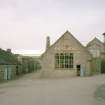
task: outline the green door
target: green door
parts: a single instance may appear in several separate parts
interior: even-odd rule
[[[11,66],[8,66],[8,80],[11,80],[12,75],[10,74],[12,74],[11,71],[12,73]]]
[[[5,65],[4,76],[4,80],[11,80],[12,78],[11,79],[12,75],[12,70],[11,66],[7,65],[6,67]]]

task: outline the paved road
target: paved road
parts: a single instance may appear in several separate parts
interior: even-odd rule
[[[15,80],[11,82],[5,83],[0,85],[0,105],[96,105],[96,101],[94,97],[94,93],[97,87],[105,82],[105,75],[103,75],[91,77],[80,78],[80,77],[60,79],[34,79],[34,74],[30,74],[26,76],[25,77],[18,80]]]

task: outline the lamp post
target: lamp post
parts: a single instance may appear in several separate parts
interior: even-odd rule
[[[101,73],[105,73],[105,33],[102,34],[104,38],[104,44],[103,42],[104,48],[104,52],[103,55],[104,53],[103,60],[101,62]]]

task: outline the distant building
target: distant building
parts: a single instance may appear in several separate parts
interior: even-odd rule
[[[17,58],[21,65],[17,67],[19,68],[17,72],[19,72],[16,74],[22,74],[36,71],[40,69],[39,57],[37,56],[28,56],[18,55],[17,53]]]
[[[5,80],[10,80],[15,78],[16,76],[16,67],[18,63],[16,58],[15,55],[10,52],[0,49],[0,81]]]

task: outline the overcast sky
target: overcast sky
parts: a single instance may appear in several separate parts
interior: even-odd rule
[[[34,54],[35,53],[39,53],[45,49],[45,46],[46,36],[50,36],[51,40],[51,43],[53,43],[67,30],[68,30],[79,40],[84,44],[85,44],[91,40],[96,36],[102,40],[101,34],[105,32],[105,0],[0,0],[0,47],[4,49],[10,48],[14,50],[22,51],[27,50],[35,50]]]

